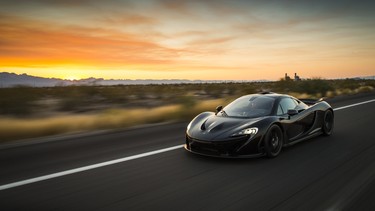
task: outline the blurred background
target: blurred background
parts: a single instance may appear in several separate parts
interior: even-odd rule
[[[375,84],[374,80],[355,79],[325,80],[318,78],[298,80],[283,78],[277,81],[253,82],[233,82],[182,84],[123,85],[102,86],[92,85],[49,87],[37,87],[17,86],[0,89],[0,138],[2,142],[6,141],[65,133],[129,127],[141,124],[178,121],[188,121],[199,113],[205,111],[214,111],[217,105],[225,105],[239,96],[265,91],[270,91],[288,94],[301,98],[318,99],[322,97],[329,98],[341,95],[349,95],[364,92],[370,92],[374,90]]]

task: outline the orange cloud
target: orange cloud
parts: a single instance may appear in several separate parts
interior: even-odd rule
[[[231,36],[224,36],[226,37],[208,38],[202,38],[194,40],[190,42],[189,41],[189,45],[200,46],[204,45],[206,46],[213,45],[217,46],[216,45],[224,44],[234,40],[237,37]]]
[[[156,43],[143,39],[138,35],[100,28],[92,28],[72,26],[63,26],[40,21],[30,20],[6,16],[0,17],[0,65],[13,67],[29,65],[45,65],[49,66],[63,64],[79,64],[104,66],[131,65],[141,64],[145,65],[150,64],[156,65],[161,64],[171,63],[178,54],[176,50],[163,47]]]
[[[112,14],[110,15],[100,19],[100,21],[101,21],[108,24],[125,25],[125,26],[128,25],[134,26],[135,25],[154,25],[160,22],[155,18],[150,17],[148,16],[136,14]]]

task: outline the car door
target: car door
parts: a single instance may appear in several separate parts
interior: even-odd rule
[[[302,136],[306,128],[306,121],[310,122],[310,118],[306,119],[305,117],[302,117],[298,114],[291,116],[287,115],[288,110],[293,109],[298,109],[298,101],[295,100],[289,97],[284,97],[286,98],[281,99],[279,103],[279,106],[277,111],[277,115],[281,116],[283,120],[281,122],[285,131],[285,133],[287,137],[287,142],[292,142]]]

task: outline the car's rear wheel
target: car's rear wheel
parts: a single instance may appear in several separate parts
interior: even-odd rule
[[[323,125],[322,130],[323,128],[323,135],[328,136],[330,136],[332,134],[334,125],[334,119],[333,112],[330,110],[326,110],[324,114]]]
[[[279,155],[283,146],[283,134],[281,129],[277,124],[273,125],[268,129],[266,136],[265,134],[265,144],[264,142],[265,152],[267,157],[271,158],[275,157]]]

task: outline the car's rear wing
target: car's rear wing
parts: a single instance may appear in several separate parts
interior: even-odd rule
[[[313,105],[319,102],[324,101],[324,98],[319,98],[321,99],[299,99],[299,100],[308,105]]]

